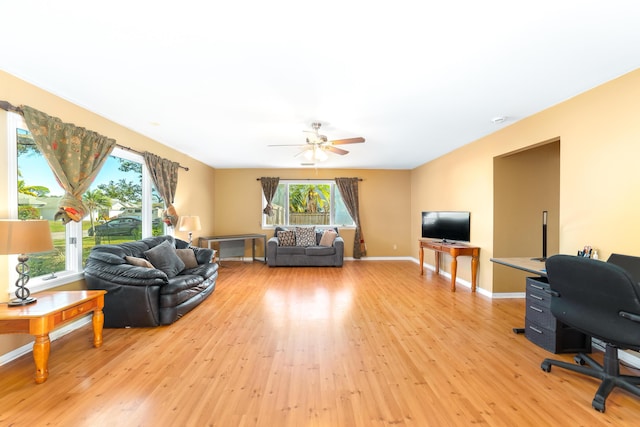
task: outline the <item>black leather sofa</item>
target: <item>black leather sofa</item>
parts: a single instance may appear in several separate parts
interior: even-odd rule
[[[104,312],[105,328],[129,327],[150,327],[171,324],[201,303],[214,291],[218,273],[218,263],[212,263],[213,250],[205,248],[191,247],[185,242],[167,235],[147,238],[138,241],[95,246],[91,251],[86,262],[84,272],[87,289],[106,289]],[[155,261],[151,267],[141,265],[147,261]],[[187,257],[186,261],[176,261],[176,254],[180,254],[177,258]]]

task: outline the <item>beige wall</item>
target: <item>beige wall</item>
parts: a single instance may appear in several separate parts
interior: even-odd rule
[[[637,172],[640,155],[640,126],[638,100],[640,96],[640,69],[630,73],[516,123],[415,169],[411,178],[411,240],[415,242],[419,238],[420,210],[449,209],[470,210],[472,214],[472,243],[481,247],[480,274],[480,287],[493,292],[493,271],[489,260],[493,255],[493,198],[493,161],[495,157],[551,140],[560,140],[559,231],[559,252],[573,254],[587,243],[598,249],[601,258],[605,259],[613,252],[640,255],[640,228],[637,223],[640,216],[640,181]],[[468,263],[460,265],[458,275],[469,280],[470,274]],[[412,254],[417,257],[417,245]]]
[[[263,233],[270,237],[274,234],[272,230],[262,230],[262,192],[260,184],[256,179],[265,176],[277,176],[283,179],[332,179],[336,177],[357,177],[363,179],[359,184],[359,196],[361,215],[361,223],[369,257],[410,256],[410,245],[410,171],[403,170],[333,169],[216,169],[216,178],[214,188],[214,204],[215,232],[219,235],[241,233]],[[345,256],[349,257],[353,256],[353,229],[340,229],[340,233],[345,239]]]
[[[115,139],[117,143],[139,151],[148,151],[165,158],[169,158],[189,168],[189,172],[180,168],[178,186],[176,192],[175,204],[178,214],[201,216],[203,231],[194,232],[194,237],[213,232],[213,200],[210,196],[215,183],[215,170],[188,156],[112,122],[106,119],[3,72],[0,72],[0,100],[5,100],[16,106],[28,105],[51,115]],[[0,114],[0,164],[5,173],[0,174],[0,218],[8,218],[7,175],[6,171],[7,159],[7,150],[5,114]],[[0,356],[30,341],[29,336],[19,335],[0,335]],[[0,295],[4,300],[8,291],[8,269],[15,266],[9,266],[7,256],[0,256],[0,276],[5,279],[0,281]],[[65,289],[84,287],[84,281],[65,285]],[[186,239],[188,233],[176,232],[176,236]]]

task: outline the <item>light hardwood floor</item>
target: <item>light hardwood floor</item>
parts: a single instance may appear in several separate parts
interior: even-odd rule
[[[260,263],[224,262],[215,292],[203,304],[171,326],[148,329],[105,329],[103,347],[94,349],[90,324],[52,343],[47,383],[36,385],[33,381],[33,364],[30,354],[0,368],[0,426],[383,426],[394,425],[417,426],[610,426],[640,425],[640,400],[617,388],[608,399],[606,414],[599,413],[590,406],[598,384],[596,380],[555,368],[548,374],[539,369],[541,360],[552,355],[511,330],[524,324],[524,300],[492,300],[459,286],[457,293],[450,293],[448,280],[428,271],[421,278],[418,265],[410,261],[346,262],[344,268],[270,268]],[[571,362],[573,355],[556,355]]]

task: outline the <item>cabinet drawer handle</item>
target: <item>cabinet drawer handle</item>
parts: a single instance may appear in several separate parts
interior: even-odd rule
[[[538,290],[543,290],[545,289],[541,286],[533,284],[530,283],[530,286]]]
[[[529,326],[529,330],[530,329],[536,332],[537,333],[542,334],[544,333],[540,330],[532,326]]]
[[[534,294],[530,294],[530,297],[534,299],[536,299],[540,301],[543,301],[543,298],[539,296]]]
[[[529,306],[529,308],[537,312],[542,313],[543,313],[543,310],[534,306]]]

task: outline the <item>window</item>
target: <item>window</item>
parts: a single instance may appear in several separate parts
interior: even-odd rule
[[[280,181],[272,202],[274,216],[263,215],[263,227],[272,227],[278,225],[285,225],[350,226],[355,225],[346,208],[334,181]],[[266,205],[266,199],[262,196],[263,209]]]
[[[48,164],[37,148],[20,115],[8,112],[8,144],[10,157],[17,160],[11,167],[10,176],[16,179],[10,183],[9,198],[16,201],[11,205],[11,216],[26,219],[49,219],[54,248],[51,252],[30,255],[30,290],[38,291],[80,278],[84,263],[92,247],[104,243],[119,243],[153,235],[160,235],[166,232],[161,216],[163,201],[153,187],[142,156],[126,150],[115,148],[89,189],[83,196],[83,201],[88,210],[87,215],[81,223],[71,222],[66,225],[53,219],[64,191],[57,182]]]

